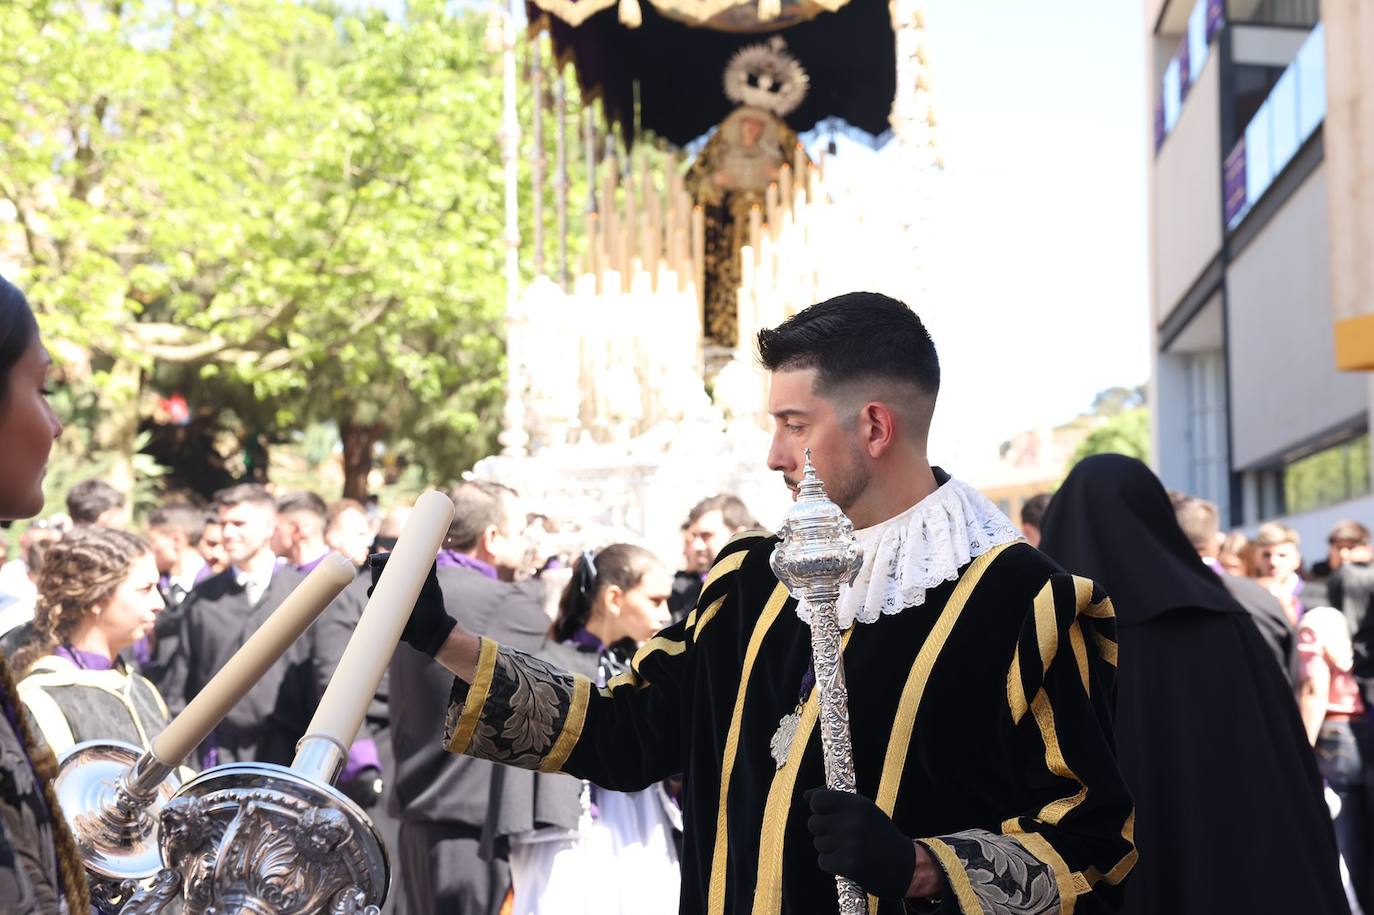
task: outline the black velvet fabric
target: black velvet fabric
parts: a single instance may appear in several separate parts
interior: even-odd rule
[[[1044,838],[1074,871],[1128,871],[1131,847],[1123,832],[1132,808],[1112,756],[1111,721],[1113,670],[1090,640],[1081,676],[1066,634],[1089,602],[1105,607],[1101,593],[1067,575],[1028,545],[1014,543],[995,560],[980,581],[934,662],[915,722],[892,819],[912,838],[938,837],[978,829],[1000,837],[1009,821]],[[592,690],[584,728],[563,770],[617,790],[636,790],[681,770],[685,772],[682,913],[707,913],[723,768],[728,744],[738,741],[727,792],[725,912],[749,912],[758,881],[765,805],[777,771],[768,746],[781,717],[794,708],[810,655],[810,630],[796,615],[791,597],[761,639],[756,662],[746,681],[741,728],[731,735],[731,721],[745,656],[777,580],[767,564],[777,538],[756,537],[728,546],[717,563],[747,549],[739,570],[707,585],[694,615],[664,631],[635,663],[642,682],[618,686],[607,696]],[[875,798],[900,697],[914,662],[956,586],[949,581],[929,593],[925,604],[856,628],[844,654],[858,792]],[[837,911],[834,878],[817,867],[803,791],[825,784],[819,735],[812,731],[785,809],[780,912],[813,914]],[[1015,677],[1029,700],[1043,690],[1059,746],[1078,781],[1048,770],[1047,750],[1033,713],[1012,717],[1008,684]],[[1077,898],[1076,913],[1111,911],[1119,901],[1120,885],[1101,881]],[[1042,670],[1034,600],[1043,590],[1052,602],[1047,638],[1062,647]],[[1084,795],[1054,824],[1036,819],[1044,806],[1082,790]],[[880,915],[903,912],[902,900],[881,900]],[[721,597],[724,601],[704,627],[698,617]],[[687,642],[685,650],[660,650],[665,643]]]
[[[630,30],[620,23],[615,7],[596,14],[574,29],[555,16],[547,16],[556,55],[573,57],[582,91],[601,98],[610,120],[629,136],[635,124],[635,90],[639,92],[639,122],[643,129],[681,147],[715,127],[736,105],[723,94],[722,81],[726,64],[739,48],[780,36],[811,77],[807,100],[785,120],[798,132],[807,131],[826,118],[838,118],[876,138],[886,134],[896,83],[895,41],[888,2],[884,0],[853,0],[836,12],[823,13],[810,21],[772,32],[737,34],[692,27],[661,15],[648,0],[642,0],[642,26]],[[532,5],[526,5],[532,22],[547,15]]]
[[[1253,622],[1191,549],[1176,522],[1163,486],[1145,465],[1131,458],[1111,454],[1085,459],[1070,473],[1046,516],[1041,547],[1071,572],[1094,575],[1111,595],[1119,613],[1119,689],[1115,727],[1120,766],[1137,804],[1136,840],[1140,859],[1122,911],[1136,915],[1185,915],[1224,912],[1348,912],[1338,874],[1335,842],[1319,776],[1286,675]]]

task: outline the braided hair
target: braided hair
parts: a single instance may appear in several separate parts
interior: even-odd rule
[[[44,559],[38,583],[34,618],[35,638],[16,653],[12,661],[13,669],[22,674],[36,661],[45,656],[70,637],[92,606],[109,597],[128,575],[134,561],[149,552],[148,544],[137,536],[124,531],[98,526],[82,526],[74,529],[50,547]]]
[[[638,587],[645,575],[661,562],[651,551],[634,544],[618,543],[606,547],[594,555],[589,551],[582,553],[574,564],[573,576],[560,597],[558,614],[550,632],[555,641],[566,641],[587,625],[596,599],[604,588],[614,585],[625,591]]]

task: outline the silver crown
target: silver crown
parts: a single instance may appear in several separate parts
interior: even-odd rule
[[[787,52],[783,38],[775,37],[768,42],[745,46],[734,54],[727,65],[724,74],[724,90],[727,98],[738,104],[767,110],[780,117],[784,117],[796,109],[805,98],[809,88],[809,76],[796,58]]]

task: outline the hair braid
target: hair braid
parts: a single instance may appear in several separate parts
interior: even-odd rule
[[[37,660],[48,654],[70,636],[93,605],[108,597],[128,575],[133,561],[149,551],[148,545],[140,538],[128,532],[97,526],[83,526],[75,529],[53,544],[45,555],[38,582],[34,621],[34,639],[16,652],[13,661],[14,670],[22,675]]]
[[[75,915],[92,910],[85,868],[75,841],[60,807],[53,785],[58,769],[57,761],[50,748],[35,739],[18,696],[16,681],[3,652],[0,652],[0,672],[6,700],[13,711],[20,739],[42,787],[44,800],[49,812],[60,877],[69,912]]]

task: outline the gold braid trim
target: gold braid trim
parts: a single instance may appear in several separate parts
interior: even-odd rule
[[[20,737],[42,787],[44,799],[48,807],[54,843],[64,892],[70,915],[81,915],[92,910],[85,869],[74,839],[59,805],[52,783],[58,772],[57,760],[48,747],[38,745],[33,736],[18,695],[17,686],[4,654],[0,651],[0,672],[7,700],[13,710]]]

